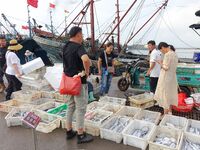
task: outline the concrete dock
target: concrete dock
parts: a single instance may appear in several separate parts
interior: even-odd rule
[[[65,130],[61,129],[57,129],[52,132],[53,133],[46,134],[38,132],[36,132],[37,142],[36,140],[37,149],[35,149],[34,139],[34,135],[32,129],[28,129],[23,127],[7,127],[5,119],[6,113],[0,113],[0,150],[137,150],[139,149],[130,146],[126,146],[122,144],[118,144],[114,142],[102,139],[99,138],[101,137],[95,137],[94,141],[91,143],[79,145],[76,142],[76,137],[72,140],[68,141],[65,139]],[[113,82],[109,95],[111,96],[120,97],[124,97],[124,93],[119,91],[116,84],[117,82],[117,78],[114,78],[112,84]],[[4,100],[4,96],[2,93],[0,96],[0,100],[2,101]],[[129,92],[133,93],[136,92],[131,90],[133,89],[129,89]]]

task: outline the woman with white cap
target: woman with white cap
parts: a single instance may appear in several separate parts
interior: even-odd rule
[[[7,66],[6,71],[6,75],[8,82],[8,86],[6,90],[7,94],[6,95],[6,100],[10,100],[11,98],[12,92],[18,91],[21,90],[22,84],[18,79],[22,75],[22,71],[20,63],[20,59],[17,57],[16,52],[20,50],[23,46],[18,43],[17,40],[14,39],[9,42],[9,46],[6,55],[6,62]]]

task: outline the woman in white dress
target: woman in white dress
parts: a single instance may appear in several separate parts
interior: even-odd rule
[[[154,98],[158,102],[159,106],[163,107],[164,109],[164,114],[171,113],[171,106],[173,105],[177,106],[178,104],[178,92],[177,88],[178,86],[176,74],[176,71],[178,63],[178,58],[176,54],[170,47],[167,43],[163,42],[162,42],[160,43],[159,43],[158,47],[164,55],[164,59],[163,62],[159,62],[161,65],[161,70],[159,78],[157,87]]]

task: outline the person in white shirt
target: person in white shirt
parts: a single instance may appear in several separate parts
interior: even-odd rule
[[[156,89],[158,80],[160,74],[161,66],[158,62],[162,61],[162,55],[160,51],[156,49],[156,45],[155,41],[152,40],[148,42],[148,47],[150,55],[150,67],[147,72],[147,76],[150,76],[150,92],[154,94],[155,94]]]
[[[20,50],[23,46],[19,44],[18,44],[17,40],[14,39],[9,42],[9,46],[7,51],[6,54],[6,66],[7,64],[6,73],[6,77],[8,81],[8,86],[6,90],[7,94],[6,95],[6,100],[10,100],[13,92],[21,90],[22,84],[18,79],[19,78],[22,76],[22,71],[21,67],[20,60],[16,54],[16,52]]]

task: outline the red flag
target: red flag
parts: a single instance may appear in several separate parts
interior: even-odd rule
[[[38,6],[38,0],[27,0],[28,5],[30,5],[35,8],[39,7]]]
[[[50,8],[55,8],[55,4],[50,3],[49,7],[50,5]]]
[[[30,28],[27,26],[22,25],[22,29],[27,30]]]

